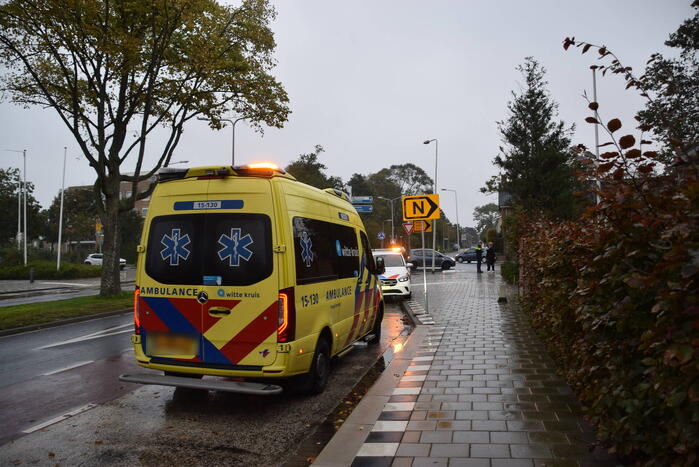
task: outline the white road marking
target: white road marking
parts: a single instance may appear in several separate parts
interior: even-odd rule
[[[29,434],[42,429],[59,422],[79,414],[88,410],[95,407],[96,404],[91,403],[77,408],[65,414],[51,419],[39,424],[26,429],[22,431],[22,433]]]
[[[94,362],[94,360],[88,360],[90,361],[85,361],[76,363],[72,365],[48,372],[43,374],[43,376],[48,376],[72,369],[77,368],[81,366],[89,364]]]
[[[52,285],[61,285],[79,287],[91,287],[91,285],[89,284],[68,283],[60,282],[41,282],[41,284]]]
[[[116,326],[89,334],[82,336],[51,344],[46,345],[38,348],[35,350],[41,350],[53,347],[95,339],[96,339],[113,335],[132,332],[132,329],[128,329],[117,331],[117,329],[128,327],[132,327],[134,323],[128,323],[122,325]]]

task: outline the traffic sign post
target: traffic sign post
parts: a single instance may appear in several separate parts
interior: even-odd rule
[[[373,205],[354,205],[355,210],[359,213],[369,213],[373,212]]]
[[[381,247],[383,250],[384,244],[385,235],[384,232],[379,232],[377,236],[377,237],[381,242]]]
[[[427,195],[407,196],[402,198],[403,206],[403,215],[404,221],[414,221],[413,227],[417,230],[416,222],[420,224],[420,228],[423,252],[425,247],[425,241],[424,234],[427,229],[432,229],[432,219],[439,219],[441,215],[439,207],[439,194],[425,194]],[[429,303],[426,279],[426,262],[423,255],[423,284],[425,300],[425,309],[429,314]],[[434,273],[434,251],[435,245],[433,244],[432,272]]]
[[[409,235],[413,232],[414,226],[413,222],[404,222],[402,225],[407,234]]]

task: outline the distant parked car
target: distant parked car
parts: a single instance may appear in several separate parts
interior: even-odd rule
[[[476,255],[475,248],[472,247],[467,249],[460,253],[456,255],[455,259],[460,263],[466,261],[467,263],[471,263],[472,261],[476,262]],[[483,256],[483,261],[484,259],[484,254]]]
[[[84,263],[85,264],[96,266],[101,266],[103,259],[103,254],[99,253],[94,253],[89,255],[85,258]],[[120,257],[119,262],[119,266],[122,271],[126,265],[126,260]]]
[[[414,249],[410,251],[409,261],[413,264],[413,270],[423,268],[423,262],[430,270],[432,266],[432,249]],[[451,257],[435,251],[435,269],[440,268],[443,270],[447,270],[456,265],[455,259]]]

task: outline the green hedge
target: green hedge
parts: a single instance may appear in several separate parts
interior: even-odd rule
[[[96,277],[100,277],[102,268],[99,266],[93,266],[82,264],[66,263],[62,263],[59,271],[56,270],[56,263],[52,261],[31,261],[26,268],[24,265],[0,266],[0,280],[14,279],[17,280],[29,280],[30,274],[30,268],[34,267],[34,279],[70,279]]]
[[[511,284],[517,283],[519,273],[517,264],[510,261],[506,261],[501,264],[501,274],[505,281]]]
[[[580,221],[560,223],[541,220],[528,222],[520,258],[524,268],[520,281],[523,291],[522,302],[548,344],[549,349],[583,404],[588,419],[597,427],[598,437],[627,462],[645,465],[696,465],[699,460],[699,262],[699,185],[696,162],[683,165],[668,176],[655,174],[655,154],[631,149],[602,154],[606,162],[598,169],[605,187],[600,204],[590,208]]]

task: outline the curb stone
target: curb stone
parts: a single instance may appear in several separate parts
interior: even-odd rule
[[[418,325],[405,343],[403,350],[400,354],[396,356],[367,393],[319,455],[313,465],[319,467],[345,467],[350,465],[374,427],[386,404],[393,394],[397,385],[430,328]]]
[[[433,318],[424,308],[419,302],[412,300],[402,301],[401,300],[400,304],[403,309],[410,317],[416,325],[434,325],[435,323]]]

